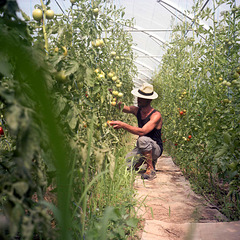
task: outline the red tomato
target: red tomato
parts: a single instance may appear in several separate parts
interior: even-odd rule
[[[182,115],[185,113],[182,111],[179,112],[181,116]]]
[[[0,135],[4,135],[4,132],[2,127],[0,127]]]
[[[192,137],[193,136],[189,135],[188,138],[191,139]]]

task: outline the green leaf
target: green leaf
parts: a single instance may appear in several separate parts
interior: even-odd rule
[[[67,101],[67,99],[61,96],[58,96],[57,101],[57,106],[55,110],[57,115],[57,116],[63,111],[66,105]]]
[[[84,102],[85,104],[91,107],[94,107],[94,104],[89,101],[90,100],[85,99]]]
[[[9,77],[10,77],[11,73],[11,66],[8,62],[6,58],[3,54],[0,53],[0,60],[1,58],[0,65],[0,73],[1,73],[6,76]]]
[[[7,1],[7,10],[10,15],[15,15],[16,17],[16,13],[20,10],[19,9],[18,5],[16,1]]]
[[[18,106],[15,105],[11,106],[8,110],[8,111],[6,115],[6,119],[11,130],[16,131],[17,131],[19,124],[20,119],[22,118],[22,114],[21,110]]]
[[[30,18],[25,12],[21,10],[21,13],[25,21],[30,21]]]
[[[47,171],[50,172],[55,172],[56,170],[56,166],[55,168],[54,163],[51,155],[50,154],[50,153],[43,152],[42,154],[43,156],[43,160],[44,162],[47,166]]]
[[[225,132],[223,134],[223,141],[227,144],[229,144],[231,141],[231,137],[229,133]]]
[[[100,239],[104,240],[106,239],[106,235],[109,221],[111,219],[112,215],[114,215],[115,214],[114,209],[114,207],[110,207],[110,206],[106,208],[103,216],[102,219],[101,224],[102,222],[102,228],[101,235]]]
[[[77,61],[73,60],[69,62],[69,66],[67,67],[65,73],[67,77],[69,75],[76,72],[79,68],[79,63]]]
[[[61,213],[59,209],[54,205],[51,203],[44,201],[39,201],[39,204],[41,204],[45,206],[50,209],[53,213],[57,221],[60,222],[61,220]]]
[[[15,189],[16,193],[22,197],[28,190],[29,189],[29,185],[25,182],[21,181],[22,182],[17,182],[13,184],[13,188]]]
[[[106,100],[107,91],[103,89],[102,89],[100,97],[101,104],[102,103]]]
[[[93,78],[92,79],[93,70],[91,68],[87,68],[86,71],[85,80],[87,83],[89,87],[93,87],[94,86],[94,82],[95,82]]]
[[[52,66],[56,66],[64,57],[64,55],[62,54],[60,55],[56,54],[56,55],[49,59],[49,61],[54,65]]]
[[[100,93],[100,86],[97,86],[93,91],[93,93],[92,91],[93,96],[97,94],[99,91]]]
[[[136,218],[131,218],[127,220],[126,223],[129,227],[136,228],[138,223],[138,219]]]
[[[18,225],[22,216],[24,212],[22,207],[21,205],[17,203],[14,207],[11,212],[10,218],[11,220],[11,226],[10,230],[12,237],[17,233],[18,229]]]
[[[69,110],[67,115],[68,125],[69,125],[71,129],[75,129],[78,119],[76,113],[76,109],[74,108]]]
[[[120,235],[121,239],[124,239],[125,235],[125,232],[123,228],[119,228],[115,231]]]
[[[219,158],[220,157],[227,152],[228,148],[228,145],[224,144],[222,147],[222,148],[219,149],[217,153],[216,155],[215,153],[215,158]]]

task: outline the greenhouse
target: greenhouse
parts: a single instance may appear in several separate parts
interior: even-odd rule
[[[171,240],[175,239],[210,240],[238,240],[240,233],[240,0],[88,0],[0,0],[0,215],[0,239],[33,239],[138,240]]]

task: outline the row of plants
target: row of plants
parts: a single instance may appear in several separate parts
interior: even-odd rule
[[[0,113],[1,117],[0,140],[1,147],[0,162],[0,214],[1,220],[0,235],[2,239],[126,239],[134,235],[138,222],[134,210],[135,203],[133,186],[134,174],[126,170],[124,159],[126,149],[125,144],[130,138],[121,131],[115,131],[107,125],[107,120],[116,119],[128,121],[129,116],[123,116],[117,105],[118,100],[129,104],[133,99],[129,93],[133,86],[132,79],[136,72],[133,62],[132,41],[131,37],[122,27],[132,25],[132,20],[123,20],[124,10],[115,6],[112,1],[100,0],[85,1],[81,0],[71,1],[71,7],[63,14],[55,14],[51,9],[51,0],[44,4],[42,0],[35,7],[32,17],[21,11],[23,16],[19,17],[19,9],[16,1],[8,0],[0,4],[0,60]]]
[[[206,7],[202,10],[203,1],[197,1],[191,12],[186,13],[195,16],[192,22],[182,22],[175,26],[169,44],[158,71],[154,77],[154,85],[160,96],[157,106],[162,112],[164,122],[163,129],[163,139],[165,148],[190,179],[196,189],[211,201],[231,220],[237,220],[240,216],[240,126],[240,64],[239,60],[240,46],[239,38],[240,26],[240,8],[236,6],[235,1],[223,0],[225,1],[213,1],[213,8]],[[225,10],[217,14],[220,8]],[[208,27],[203,24],[208,22]]]

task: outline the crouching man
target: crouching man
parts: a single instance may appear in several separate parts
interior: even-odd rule
[[[137,140],[136,146],[131,152],[127,154],[128,163],[130,167],[138,168],[140,166],[144,163],[148,164],[145,173],[142,174],[142,179],[146,179],[151,180],[156,178],[155,164],[157,160],[161,155],[163,151],[163,147],[161,137],[162,120],[161,113],[155,109],[151,107],[151,101],[157,98],[158,94],[153,90],[153,85],[146,83],[144,83],[141,88],[134,89],[130,92],[137,97],[137,102],[138,106],[124,106],[122,111],[125,113],[130,113],[134,114],[137,118],[138,123],[138,127],[133,126],[121,121],[111,121],[111,125],[116,129],[122,128],[131,133],[139,136]]]

